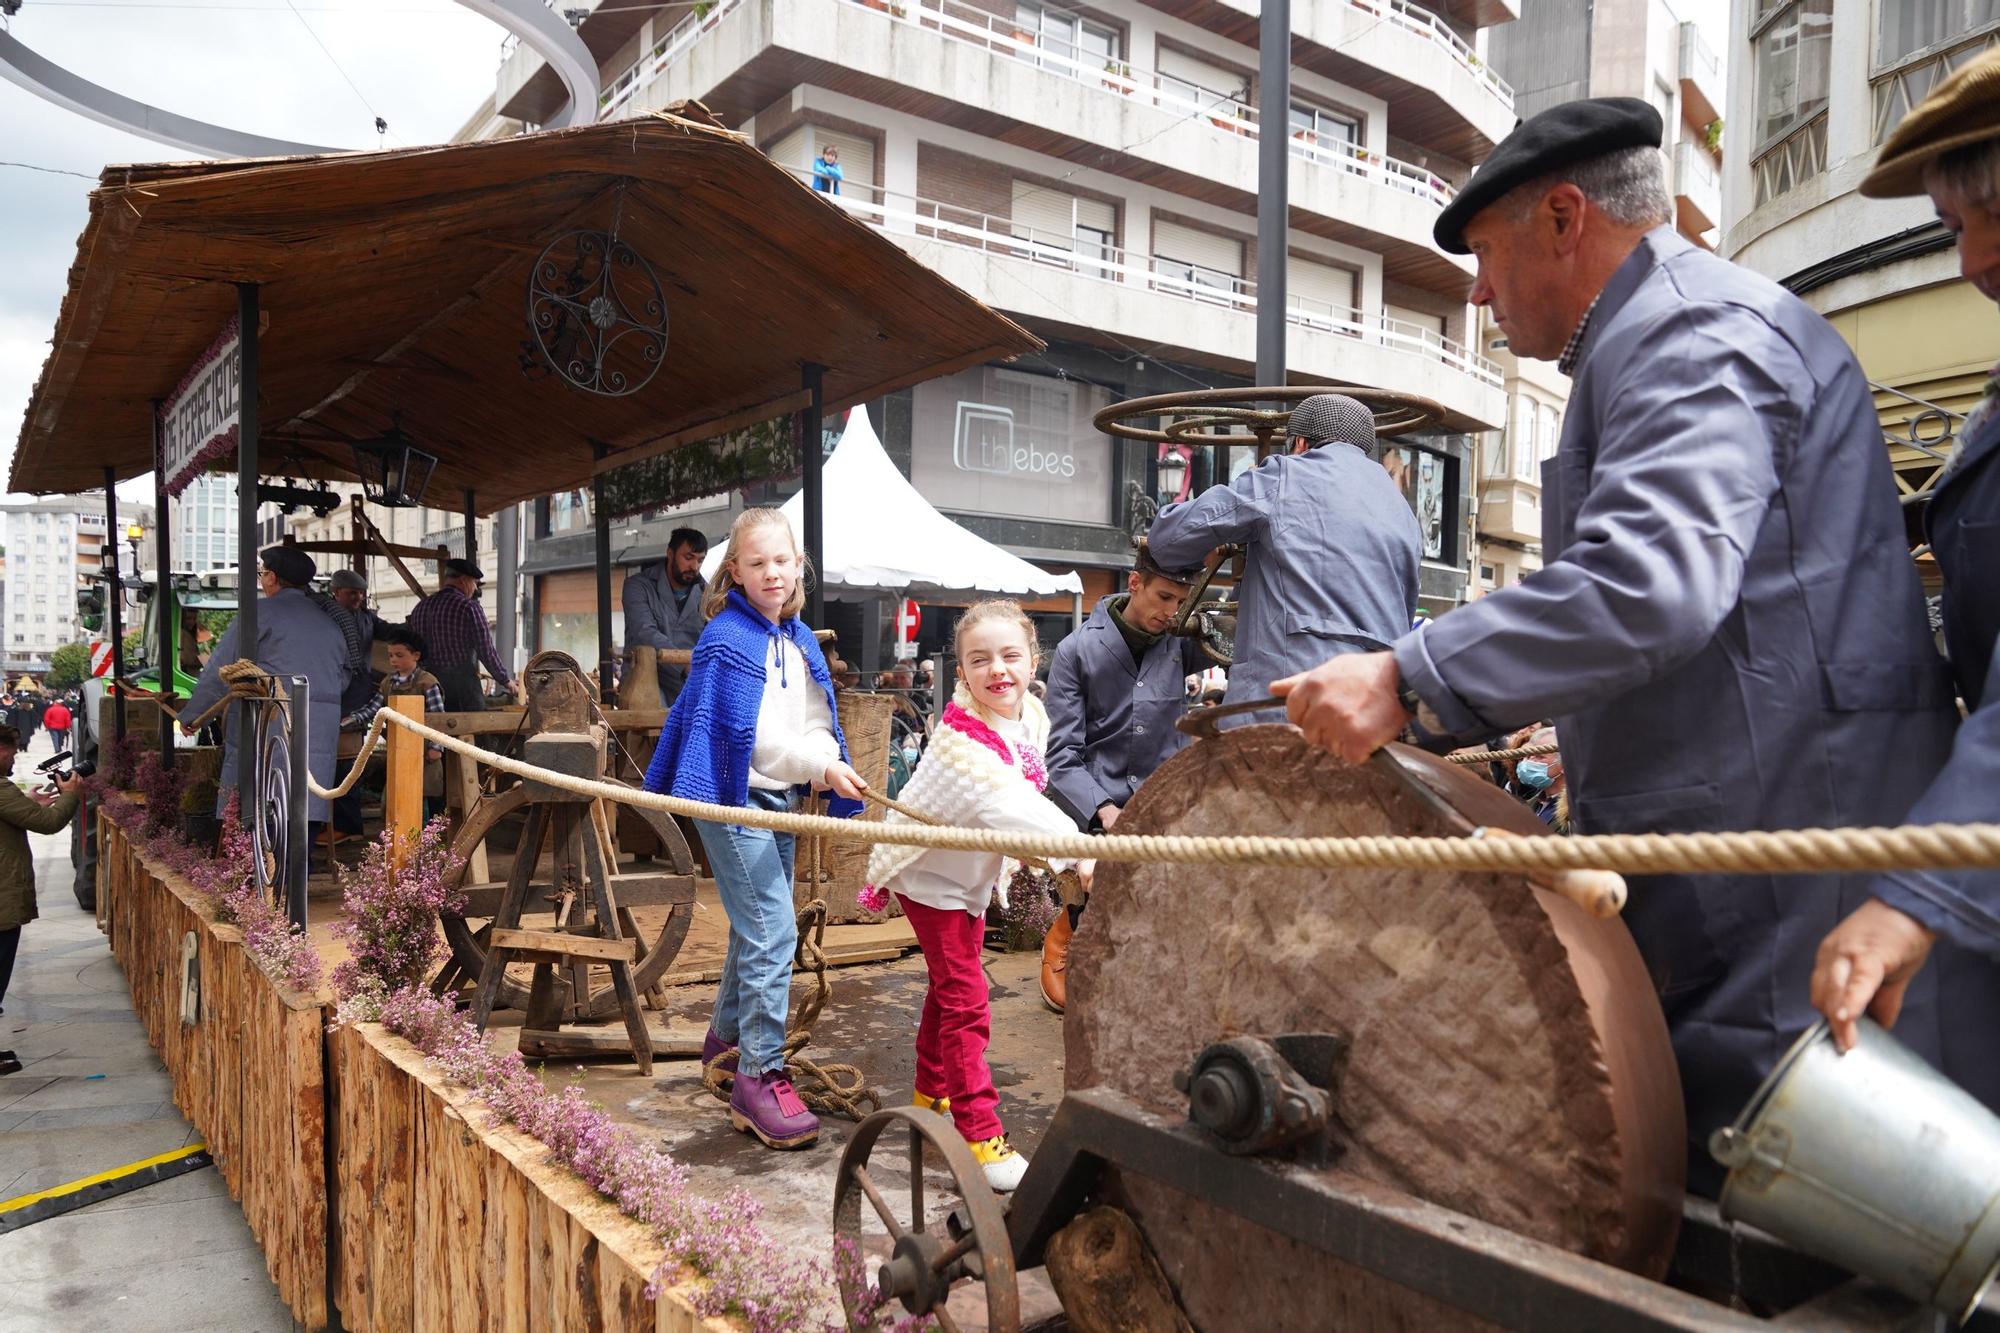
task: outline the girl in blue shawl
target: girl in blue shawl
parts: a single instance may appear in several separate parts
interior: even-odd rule
[[[747,509],[732,525],[723,562],[705,590],[703,609],[709,619],[694,649],[687,682],[671,710],[646,778],[645,789],[694,800],[771,811],[793,809],[811,790],[831,791],[830,812],[843,817],[857,812],[864,784],[848,763],[827,666],[812,632],[798,617],[803,604],[803,562],[790,524],[777,509]],[[731,1123],[774,1148],[800,1148],[815,1141],[819,1126],[785,1076],[782,1056],[796,934],[793,894],[794,837],[764,829],[696,820],[729,922],[729,940],[714,1012],[703,1050],[704,1065],[735,1049],[735,1075],[730,1103]]]

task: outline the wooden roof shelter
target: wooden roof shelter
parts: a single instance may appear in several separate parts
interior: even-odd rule
[[[367,154],[108,167],[91,203],[48,359],[31,399],[11,471],[11,490],[42,493],[94,489],[153,469],[152,403],[169,395],[238,308],[237,283],[260,284],[261,473],[351,479],[349,440],[378,436],[394,424],[438,459],[432,494],[476,493],[479,513],[589,482],[595,443],[609,450],[604,466],[803,407],[802,365],[821,364],[825,407],[837,408],[968,366],[1037,349],[1040,340],[937,275],[780,168],[693,103],[667,114],[506,139]],[[663,366],[641,390],[603,398],[523,369],[528,276],[538,253],[567,231],[611,229],[654,268],[668,301],[668,340]]]

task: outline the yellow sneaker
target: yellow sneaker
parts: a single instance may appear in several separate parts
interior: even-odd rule
[[[950,1101],[948,1097],[931,1098],[919,1090],[913,1093],[913,1106],[931,1111],[942,1116],[950,1117]]]
[[[1010,1193],[1018,1187],[1028,1168],[1028,1159],[1014,1150],[1004,1134],[987,1140],[970,1142],[968,1146],[979,1163],[990,1187],[1000,1193]]]

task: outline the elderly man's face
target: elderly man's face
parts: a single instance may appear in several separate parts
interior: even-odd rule
[[[1932,199],[1940,220],[1956,238],[1962,275],[1987,299],[2000,303],[2000,197],[1976,202],[1954,191],[1934,191]]]
[[[334,588],[331,595],[338,604],[351,611],[357,611],[362,609],[366,597],[363,590],[344,587]]]
[[[258,588],[261,594],[266,597],[274,597],[284,586],[276,574],[267,568],[260,568],[258,576]]]
[[[1489,307],[1515,355],[1536,359],[1556,359],[1574,329],[1576,300],[1568,288],[1570,275],[1566,257],[1574,251],[1574,229],[1579,222],[1567,196],[1571,189],[1553,191],[1523,220],[1514,220],[1509,199],[1483,210],[1466,225],[1463,236],[1479,267],[1469,300]]]

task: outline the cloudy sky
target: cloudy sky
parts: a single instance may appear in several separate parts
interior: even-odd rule
[[[456,131],[493,87],[503,29],[446,0],[25,0],[6,30],[31,49],[84,78],[177,113],[269,136],[339,147],[375,147],[375,117],[387,119],[389,147],[441,141]],[[0,285],[0,452],[10,457],[32,388],[43,364],[79,236],[87,217],[87,194],[105,164],[183,158],[183,152],[98,125],[0,80],[0,235],[5,235]],[[150,500],[150,483],[119,488]],[[79,173],[85,176],[50,174],[27,167]]]

